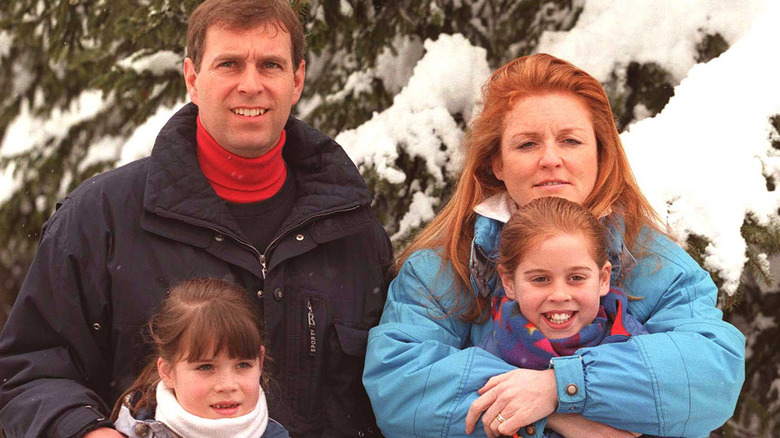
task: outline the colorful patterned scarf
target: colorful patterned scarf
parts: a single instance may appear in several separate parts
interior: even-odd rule
[[[599,299],[601,306],[594,321],[582,328],[580,332],[568,338],[549,340],[538,329],[521,314],[517,302],[506,297],[503,288],[497,288],[493,298],[492,318],[494,326],[492,334],[488,336],[481,346],[511,364],[521,368],[543,370],[548,368],[552,357],[573,355],[579,348],[596,346],[600,344],[626,341],[630,336],[648,333],[638,320],[626,312],[627,306],[627,297],[622,289],[612,286],[609,293]]]

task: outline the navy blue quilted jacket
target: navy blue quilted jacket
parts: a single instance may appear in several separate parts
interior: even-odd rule
[[[89,426],[102,421],[117,398],[139,372],[147,352],[141,336],[142,327],[156,309],[170,285],[195,276],[212,276],[237,282],[252,292],[263,308],[271,375],[277,384],[268,389],[270,415],[284,425],[293,436],[371,436],[378,433],[370,405],[361,381],[368,329],[378,323],[386,294],[388,268],[392,259],[391,245],[383,228],[370,210],[370,197],[364,181],[341,147],[324,134],[291,117],[286,125],[287,139],[283,155],[296,180],[298,200],[268,248],[253,248],[242,235],[237,224],[201,172],[196,155],[196,105],[188,104],[172,117],[159,134],[151,156],[87,180],[65,198],[45,226],[36,256],[0,339],[0,423],[8,437],[79,437]]]

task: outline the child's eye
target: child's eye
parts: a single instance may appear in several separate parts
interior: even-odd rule
[[[586,277],[582,275],[578,274],[576,274],[571,276],[571,280],[575,282],[580,282],[586,280]]]
[[[250,362],[244,361],[240,362],[237,365],[238,368],[252,368],[253,366],[254,365]]]
[[[533,283],[544,283],[548,281],[548,278],[543,276],[537,276],[539,277],[534,277],[529,280]]]
[[[213,365],[209,364],[202,364],[198,366],[197,365],[196,370],[203,371],[208,371],[213,370]]]

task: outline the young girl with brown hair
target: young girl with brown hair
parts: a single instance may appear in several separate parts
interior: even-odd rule
[[[573,355],[579,348],[626,340],[632,335],[648,333],[632,315],[627,313],[627,296],[619,286],[611,283],[611,264],[608,260],[606,249],[606,229],[591,213],[577,204],[562,198],[544,197],[532,201],[518,210],[506,224],[501,235],[498,263],[498,268],[503,288],[498,288],[493,298],[492,318],[494,327],[492,334],[485,339],[484,347],[515,366],[534,369],[548,369],[552,357]]]
[[[118,400],[111,416],[118,431],[130,437],[210,437],[282,438],[290,436],[280,424],[269,418],[265,395],[261,384],[264,353],[260,323],[254,304],[242,287],[226,281],[209,278],[199,278],[182,282],[171,289],[161,308],[148,322],[149,335],[154,347],[154,355],[134,382]]]

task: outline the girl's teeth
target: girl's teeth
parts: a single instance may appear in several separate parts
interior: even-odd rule
[[[571,314],[565,313],[553,313],[547,315],[547,319],[556,324],[561,324],[567,321],[571,318]]]

